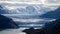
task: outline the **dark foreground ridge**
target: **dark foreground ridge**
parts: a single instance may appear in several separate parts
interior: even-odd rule
[[[6,17],[2,15],[0,15],[0,30],[8,29],[17,28],[18,28],[18,25],[10,18]]]
[[[60,34],[60,19],[57,19],[57,20],[47,24],[45,24],[45,26],[47,28],[37,29],[32,28],[23,30],[23,32],[25,32],[27,34]],[[52,23],[52,26],[47,25],[50,24],[51,25]]]
[[[39,29],[29,28],[31,29],[26,29],[22,31],[25,32],[27,34],[45,34],[45,33],[43,29]]]

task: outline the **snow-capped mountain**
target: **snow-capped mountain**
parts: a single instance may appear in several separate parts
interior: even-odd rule
[[[57,8],[52,9],[52,7],[46,7],[43,5],[44,6],[40,5],[26,5],[25,7],[21,8],[21,7],[13,9],[12,6],[10,11],[8,8],[9,7],[4,7],[6,8],[1,11],[0,9],[0,14],[39,14],[40,15],[45,14],[45,13],[55,9]],[[1,9],[4,8],[3,6]]]

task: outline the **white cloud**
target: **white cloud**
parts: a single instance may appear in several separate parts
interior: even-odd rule
[[[55,3],[60,4],[60,0],[47,0],[48,3]]]
[[[40,1],[38,0],[0,0],[3,1],[14,1],[25,2],[37,1]]]
[[[31,5],[38,11],[39,10],[43,8],[47,8],[47,9],[49,8],[49,10],[54,10],[57,9],[58,6],[60,6],[60,0],[0,0],[0,4],[4,4],[6,6],[7,9],[12,10],[12,9],[20,8],[23,7],[23,8],[26,8],[26,6]],[[44,12],[41,12],[41,11],[37,13],[43,14]],[[6,4],[6,5],[5,4]],[[41,5],[41,6],[40,6]]]
[[[15,4],[15,3],[19,3],[20,4],[22,3],[25,4],[23,3],[28,4],[39,4],[50,5],[60,5],[60,0],[0,0],[0,4],[2,2]]]
[[[60,0],[0,0],[0,3],[5,3],[16,4],[42,4],[50,6],[52,6],[55,5],[53,6],[59,5],[60,7]],[[27,1],[28,1],[28,2],[27,3]]]
[[[23,22],[27,23],[32,22],[44,22],[42,21],[47,22],[51,22],[57,20],[55,19],[23,19],[15,18],[11,18],[16,22]]]

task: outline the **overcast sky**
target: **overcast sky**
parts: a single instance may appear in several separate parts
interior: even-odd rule
[[[21,3],[22,1],[22,3],[26,2],[30,2],[31,3],[32,1],[32,4],[38,2],[36,3],[44,4],[48,3],[46,4],[51,3],[49,4],[53,3],[56,4],[60,4],[60,0],[0,0],[0,4],[1,2],[12,3]]]

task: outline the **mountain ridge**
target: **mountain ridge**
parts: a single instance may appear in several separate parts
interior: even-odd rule
[[[59,6],[56,10],[48,12],[40,16],[42,18],[60,18],[60,8]]]

